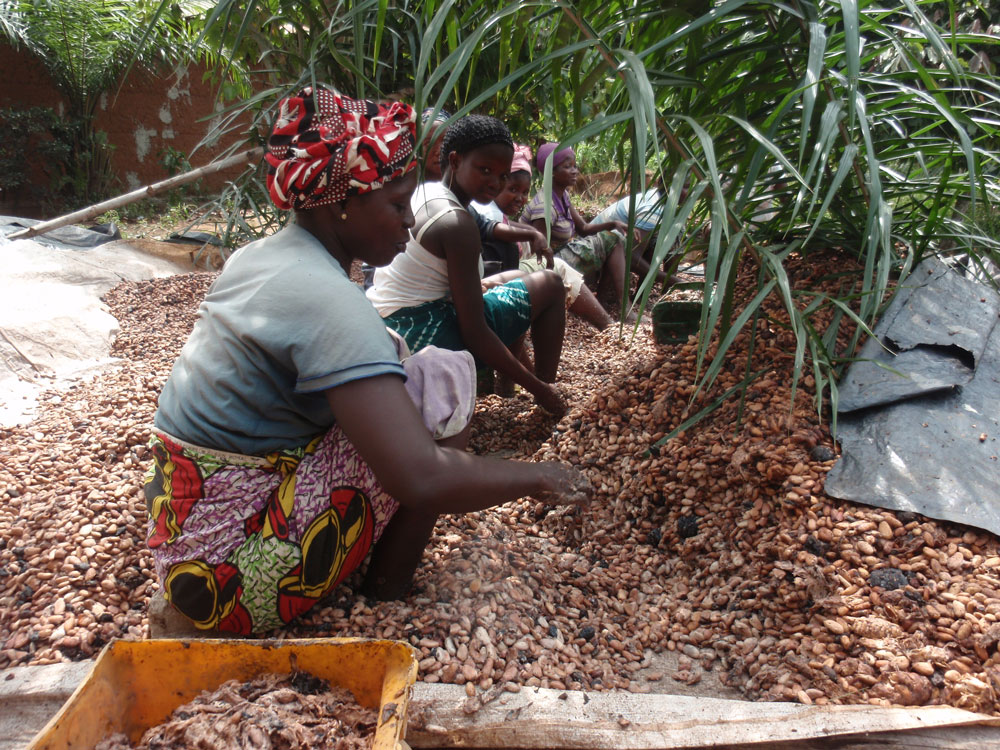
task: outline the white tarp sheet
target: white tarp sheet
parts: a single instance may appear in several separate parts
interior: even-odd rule
[[[109,361],[111,345],[120,327],[99,297],[122,280],[139,280],[183,273],[191,269],[138,250],[122,240],[77,250],[67,245],[47,245],[34,240],[7,241],[3,235],[16,231],[17,225],[0,222],[0,285],[0,425],[10,425],[23,420],[33,406],[37,392]]]

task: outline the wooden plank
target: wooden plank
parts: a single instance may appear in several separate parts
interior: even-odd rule
[[[88,661],[66,664],[12,668],[0,672],[0,750],[22,750],[27,747],[36,734],[61,707],[89,671],[93,663]]]
[[[709,747],[719,750],[982,750],[1000,747],[1000,723],[997,719],[946,707],[887,709],[864,706],[821,707],[784,703],[756,703],[700,697],[614,693],[590,693],[523,688],[520,693],[486,692],[487,703],[479,708],[480,698],[469,703],[463,687],[417,682],[409,712],[407,742],[414,748],[454,748],[545,750],[627,748],[650,750]],[[61,705],[92,664],[83,663],[17,668],[0,673],[0,750],[20,750]]]
[[[909,730],[885,733],[875,732],[864,735],[852,735],[828,738],[818,738],[790,743],[769,743],[765,745],[754,745],[753,750],[854,750],[984,750],[1000,747],[1000,727],[971,725]]]
[[[945,748],[1000,747],[1000,720],[946,706],[889,709],[870,706],[807,706],[790,703],[758,703],[701,697],[604,692],[593,693],[526,688],[515,694],[493,690],[469,700],[460,686],[417,683],[410,709],[407,742],[414,748],[520,748],[526,750],[669,750],[684,748],[752,747],[760,750],[809,747],[854,750],[882,747]],[[968,728],[962,735],[956,728]]]
[[[999,745],[998,733],[1000,729],[994,727],[963,726],[932,729],[920,729],[886,733],[875,732],[863,735],[851,735],[828,738],[815,738],[775,743],[770,742],[733,745],[713,745],[711,750],[991,750]],[[497,750],[494,748],[469,748],[464,750]],[[550,745],[531,750],[554,750]]]

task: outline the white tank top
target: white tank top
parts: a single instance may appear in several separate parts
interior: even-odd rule
[[[451,297],[446,260],[434,255],[422,246],[421,241],[424,234],[438,219],[447,214],[466,210],[452,192],[440,182],[429,182],[419,185],[411,199],[411,207],[415,215],[431,200],[442,199],[448,201],[448,205],[429,217],[411,237],[404,252],[396,256],[390,265],[376,269],[372,287],[365,293],[382,317],[386,317],[403,308],[412,307],[442,298]],[[483,275],[483,263],[481,255],[478,262],[480,279]]]

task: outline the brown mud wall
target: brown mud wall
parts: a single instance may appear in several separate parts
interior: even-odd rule
[[[120,183],[121,193],[170,177],[161,160],[168,147],[184,153],[194,167],[210,163],[224,146],[236,141],[234,137],[209,147],[194,148],[211,130],[216,104],[211,84],[203,81],[203,68],[193,66],[187,69],[168,70],[156,75],[134,69],[121,91],[105,94],[100,100],[97,128],[105,132],[113,145],[112,168]],[[0,109],[10,108],[51,107],[58,113],[63,110],[64,102],[44,68],[31,53],[0,43]],[[45,191],[49,189],[49,182],[40,165],[32,175],[30,187],[13,196],[0,193],[0,213],[43,219]],[[203,178],[200,185],[203,190],[216,190],[241,171],[237,169]]]

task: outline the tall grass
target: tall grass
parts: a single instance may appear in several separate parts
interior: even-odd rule
[[[998,31],[988,28],[995,1],[945,4],[906,0],[891,9],[870,0],[692,1],[667,7],[659,0],[613,0],[488,2],[484,0],[343,0],[329,7],[314,0],[221,0],[203,20],[205,37],[267,69],[257,82],[260,95],[235,104],[233,113],[253,115],[257,133],[265,132],[275,94],[313,80],[330,81],[353,95],[403,96],[417,107],[447,107],[458,116],[475,110],[501,115],[519,138],[553,137],[568,145],[599,137],[610,143],[631,193],[641,190],[649,167],[666,187],[654,258],[661,263],[679,246],[703,261],[706,271],[699,357],[702,388],[711,386],[736,335],[754,320],[764,299],[776,294],[787,309],[796,341],[795,379],[808,367],[817,381],[817,398],[836,397],[836,375],[863,331],[874,322],[897,284],[927,255],[958,258],[986,273],[998,262],[999,240],[980,229],[999,198],[1000,88],[988,69],[1000,58]],[[857,263],[854,290],[839,298],[792,288],[784,268],[788,258],[834,248]],[[834,326],[849,318],[857,332],[850,346],[837,348],[835,330],[815,324],[832,308]],[[735,275],[749,262],[756,268],[757,290],[747,299],[736,299]],[[654,277],[643,279],[632,305],[643,312],[652,299]]]

